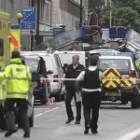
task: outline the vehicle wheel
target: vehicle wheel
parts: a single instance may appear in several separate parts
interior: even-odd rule
[[[18,128],[22,128],[22,123],[20,119],[18,119]]]
[[[125,105],[129,102],[126,100],[121,100],[121,104],[124,105]]]
[[[56,102],[60,102],[61,100],[61,93],[59,93],[59,94],[55,96],[55,100]]]
[[[59,94],[55,96],[55,100],[56,102],[60,102],[62,100],[61,96],[62,98],[62,93],[61,95],[62,89],[62,84],[61,87],[58,93]]]
[[[41,104],[43,105],[47,103],[48,99],[48,91],[47,86],[44,91],[45,95],[44,99],[41,100]]]
[[[65,94],[61,95],[61,101],[64,101],[65,99],[65,95],[63,95]]]
[[[47,101],[47,96],[46,99],[41,100],[41,104],[44,105],[46,104],[48,100]]]
[[[131,102],[131,108],[134,109],[139,107],[139,96],[138,96],[134,97],[134,98]]]
[[[29,119],[29,123],[30,127],[33,127],[34,125],[34,112],[33,112],[31,117]]]
[[[22,121],[20,115],[16,109],[14,113],[15,117],[14,115],[16,124],[18,124],[18,128],[22,128]]]

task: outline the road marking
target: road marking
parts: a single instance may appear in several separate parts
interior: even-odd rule
[[[43,108],[33,108],[36,110],[41,110],[45,109],[49,110],[53,108],[47,108],[43,107],[45,108],[41,107]]]
[[[34,116],[34,118],[36,118],[45,114],[46,113],[48,113],[58,109],[62,107],[61,105],[60,107],[56,107],[50,110],[45,111],[42,113],[40,113]]]
[[[122,137],[121,137],[116,140],[132,140],[133,139],[140,134],[140,128],[138,128],[138,129],[127,134]]]

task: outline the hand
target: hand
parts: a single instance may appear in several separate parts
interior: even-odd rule
[[[29,89],[28,92],[29,95],[33,95],[33,89]]]

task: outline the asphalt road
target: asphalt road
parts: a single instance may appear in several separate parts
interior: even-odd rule
[[[84,129],[84,122],[83,117],[80,125],[76,125],[75,126],[74,121],[70,124],[65,124],[65,122],[67,118],[65,110],[64,102],[59,102],[61,103],[53,103],[49,105],[35,105],[35,123],[33,128],[31,128],[31,140],[86,140],[128,140],[130,139],[132,135],[135,131],[140,132],[140,109],[130,109],[130,104],[126,105],[110,104],[102,104],[101,106],[100,113],[98,134],[94,135],[90,133],[87,135],[83,135]],[[4,139],[15,140],[21,140],[23,135],[23,131],[22,130],[18,130],[18,132],[14,134],[9,138],[4,138],[4,133],[6,132],[0,132],[0,140],[6,140]],[[75,108],[73,104],[73,109],[75,114]]]

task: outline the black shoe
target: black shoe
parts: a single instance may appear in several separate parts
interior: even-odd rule
[[[30,133],[29,132],[25,132],[23,136],[25,138],[30,138]]]
[[[69,118],[66,122],[66,124],[68,124],[75,119],[73,118]]]
[[[14,133],[17,132],[17,129],[15,129],[13,130],[8,131],[5,133],[5,137],[9,137],[10,136]]]
[[[75,123],[76,124],[80,124],[80,120],[76,120]]]
[[[88,134],[89,132],[90,126],[87,126],[85,129],[84,134]]]
[[[97,134],[99,132],[96,130],[91,130],[92,134]]]

